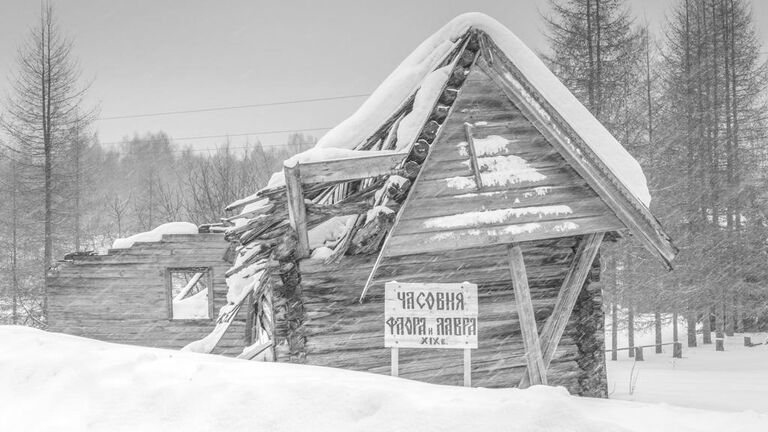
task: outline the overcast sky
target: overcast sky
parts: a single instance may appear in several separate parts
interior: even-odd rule
[[[272,0],[183,1],[141,0],[122,1],[54,0],[61,28],[75,41],[74,55],[79,59],[84,78],[92,81],[89,102],[100,105],[102,117],[109,117],[329,97],[368,94],[423,40],[452,18],[462,12],[481,11],[499,20],[537,51],[546,49],[539,10],[546,12],[549,0],[475,0],[471,1],[423,0],[276,1]],[[211,148],[223,139],[183,140],[188,137],[332,127],[354,111],[364,99],[359,97],[343,100],[177,115],[99,121],[96,125],[101,142],[109,145],[135,133],[164,130],[182,144],[191,144],[200,149]],[[8,90],[4,79],[15,70],[15,51],[39,15],[39,2],[32,0],[0,0],[0,92]],[[644,16],[657,28],[673,2],[661,0],[630,0],[634,13],[642,20]],[[755,1],[758,29],[768,22],[768,1]],[[267,145],[279,145],[286,139],[284,134],[263,134],[253,135]],[[245,138],[232,138],[233,145],[242,145]],[[325,131],[320,129],[311,133],[319,137]]]

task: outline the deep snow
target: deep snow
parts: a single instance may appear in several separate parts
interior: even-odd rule
[[[728,411],[741,411],[750,410],[768,414],[768,344],[749,348],[743,346],[743,336],[751,336],[754,344],[765,340],[766,334],[739,334],[725,339],[725,352],[716,352],[713,335],[713,344],[703,345],[701,334],[697,336],[698,347],[687,348],[686,323],[681,317],[679,324],[679,338],[683,345],[683,359],[672,359],[672,346],[664,346],[662,354],[655,354],[654,348],[644,348],[644,361],[636,362],[628,356],[627,351],[618,351],[618,361],[610,361],[610,352],[606,356],[610,398],[648,402],[662,402],[674,405]],[[635,345],[654,344],[654,329],[650,327],[645,330],[636,330]],[[668,324],[663,329],[662,342],[672,342],[672,327]],[[626,331],[620,331],[618,347],[627,347]],[[633,373],[635,377],[634,392],[630,393],[630,377]],[[607,345],[610,346],[610,332],[606,336]]]
[[[0,430],[49,431],[95,430],[126,431],[182,430],[187,431],[347,431],[452,430],[591,431],[765,431],[768,427],[768,415],[755,413],[726,413],[635,402],[615,401],[572,397],[562,388],[536,387],[526,390],[506,389],[500,390],[441,386],[364,373],[301,365],[252,362],[209,355],[118,345],[20,327],[3,326],[0,333]]]

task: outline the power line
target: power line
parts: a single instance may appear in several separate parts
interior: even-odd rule
[[[111,120],[162,116],[177,115],[195,113],[242,109],[249,108],[307,103],[358,98],[369,96],[371,94],[359,94],[355,95],[351,95],[330,97],[282,101],[263,103],[232,106],[216,107],[164,112],[150,113],[144,113],[125,115],[105,117],[100,118],[99,120]]]
[[[260,131],[236,134],[209,135],[207,136],[195,136],[175,138],[169,136],[169,139],[175,142],[184,141],[207,139],[223,138],[240,137],[262,135],[305,132],[328,130],[332,129],[332,127],[319,127],[317,128],[291,129],[281,130]],[[125,144],[130,144],[130,140],[123,140],[121,141],[116,141],[99,143],[103,146]],[[270,146],[281,145],[283,144],[263,144],[263,146]]]

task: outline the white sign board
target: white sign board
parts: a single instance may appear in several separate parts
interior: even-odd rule
[[[408,283],[388,282],[385,286],[385,317],[384,321],[385,347],[398,348],[429,348],[476,349],[478,345],[478,314],[477,285],[466,282],[459,284],[421,283]]]

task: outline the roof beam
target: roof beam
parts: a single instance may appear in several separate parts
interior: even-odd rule
[[[367,152],[360,152],[363,156],[359,157],[336,159],[315,162],[301,163],[301,182],[305,184],[356,180],[387,175],[402,174],[400,166],[408,155],[407,152],[376,153],[372,155],[364,155]]]

